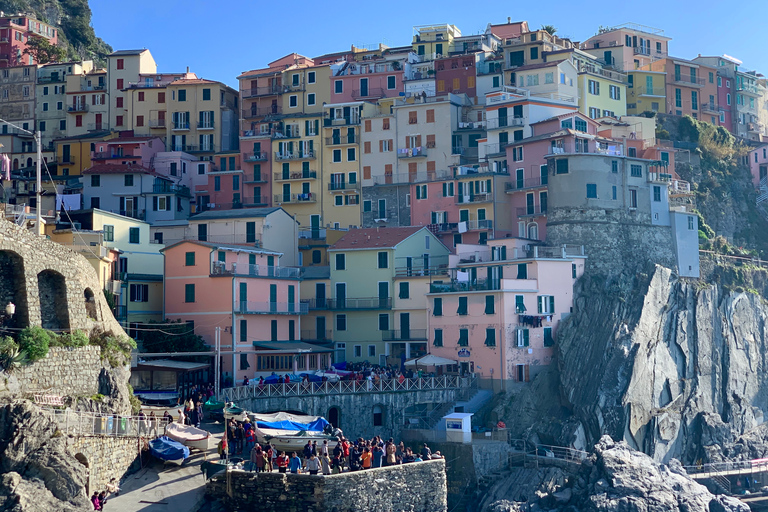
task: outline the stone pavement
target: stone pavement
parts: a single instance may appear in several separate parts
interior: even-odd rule
[[[204,453],[198,450],[192,450],[190,456],[182,466],[167,464],[153,458],[151,463],[139,471],[128,476],[122,481],[120,495],[109,498],[104,511],[135,512],[157,512],[161,511],[188,512],[195,511],[202,504],[205,490],[205,478],[199,467],[203,461],[218,459],[216,446],[224,429],[223,423],[208,423],[200,426],[212,433],[215,438],[210,440],[208,450]]]

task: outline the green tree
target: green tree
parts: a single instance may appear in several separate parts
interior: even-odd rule
[[[40,64],[45,64],[53,62],[59,62],[65,59],[67,55],[67,53],[65,49],[50,43],[47,39],[37,36],[33,36],[28,39],[27,46],[23,52],[26,55],[31,55],[34,59],[35,63]]]
[[[557,32],[557,28],[555,26],[551,25],[541,25],[541,30],[543,30],[547,32],[551,35],[553,35]]]

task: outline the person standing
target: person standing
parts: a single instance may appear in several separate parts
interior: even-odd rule
[[[386,465],[388,466],[396,464],[396,453],[397,449],[394,443],[392,438],[390,438],[386,445],[385,449],[386,457]]]
[[[238,423],[235,433],[235,436],[237,445],[236,449],[238,454],[242,454],[244,448],[245,436],[245,432],[243,427],[241,423]]]
[[[297,456],[296,452],[293,452],[290,460],[289,467],[291,474],[297,474],[301,472],[301,468],[302,464],[301,459]]]
[[[330,475],[331,473],[331,468],[329,456],[326,454],[327,455],[322,455],[321,454],[320,459],[322,470],[323,475]]]
[[[320,469],[320,463],[315,454],[311,454],[309,459],[307,461],[307,469],[310,475],[317,475]]]
[[[277,465],[279,473],[286,473],[287,468],[289,463],[289,459],[285,452],[280,452],[276,460]]]
[[[375,444],[372,450],[372,467],[377,468],[382,466],[382,461],[384,456],[384,452],[379,444]]]

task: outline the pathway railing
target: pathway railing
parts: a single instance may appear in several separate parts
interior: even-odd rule
[[[146,417],[113,415],[74,411],[67,409],[45,409],[57,423],[59,429],[64,435],[82,436],[145,437],[163,435],[165,424],[161,417],[151,421]]]
[[[526,458],[532,458],[538,460],[554,459],[572,463],[580,464],[589,456],[588,452],[567,447],[538,444],[534,444],[528,441],[520,439],[510,439],[510,444],[515,452],[519,452],[524,454]]]
[[[387,392],[410,392],[426,390],[467,389],[475,387],[477,383],[474,377],[445,376],[406,379],[402,381],[395,379],[382,379],[377,382],[369,381],[344,380],[333,382],[266,384],[262,386],[255,384],[221,389],[221,396],[226,401],[233,401],[262,398],[350,394],[365,394]]]
[[[768,458],[763,458],[744,461],[730,461],[715,463],[710,463],[688,466],[683,466],[687,473],[691,475],[704,474],[742,473],[757,472],[768,472]]]

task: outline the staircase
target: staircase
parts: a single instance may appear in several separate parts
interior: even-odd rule
[[[469,399],[456,402],[453,409],[455,412],[476,413],[487,403],[493,398],[493,392],[489,390],[477,389],[473,395]]]
[[[761,179],[759,186],[759,192],[756,203],[759,205],[768,199],[768,177]]]
[[[723,494],[732,495],[731,488],[731,484],[728,478],[722,475],[718,474],[713,474],[710,479],[715,486],[721,489]]]

